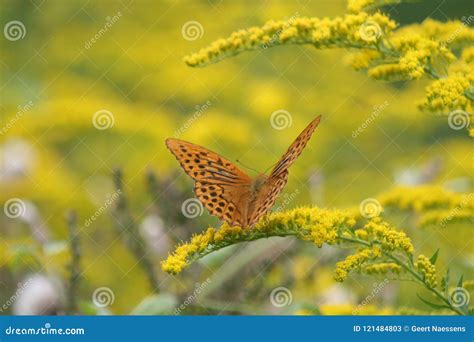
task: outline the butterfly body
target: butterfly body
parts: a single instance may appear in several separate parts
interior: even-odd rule
[[[216,153],[205,148],[182,140],[170,138],[166,140],[166,145],[179,162],[185,171],[195,182],[194,192],[201,202],[211,214],[233,225],[237,225],[247,228],[256,224],[263,215],[271,209],[286,183],[288,178],[288,169],[301,153],[320,121],[320,115],[309,124],[291,145],[273,168],[269,175],[261,174],[253,179],[231,162]]]

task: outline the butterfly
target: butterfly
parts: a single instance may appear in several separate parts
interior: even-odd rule
[[[256,224],[262,216],[266,214],[273,206],[278,196],[286,185],[288,178],[288,169],[302,152],[321,120],[321,116],[318,116],[302,131],[272,169],[269,175],[261,174],[254,178],[250,177],[233,163],[218,154],[198,145],[178,139],[170,138],[166,139],[166,146],[176,158],[186,173],[195,181],[194,190],[196,196],[211,214],[230,224],[248,228]]]

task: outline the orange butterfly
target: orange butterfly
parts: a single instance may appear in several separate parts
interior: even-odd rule
[[[262,174],[253,179],[228,160],[205,148],[182,140],[170,138],[166,140],[166,145],[176,158],[187,174],[195,180],[194,193],[211,214],[232,225],[238,225],[244,227],[252,227],[273,206],[278,196],[287,182],[288,176],[288,169],[302,152],[320,121],[322,116],[318,116],[304,129],[273,168],[270,175]]]

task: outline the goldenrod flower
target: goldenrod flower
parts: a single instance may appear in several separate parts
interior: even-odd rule
[[[347,9],[351,12],[356,13],[360,12],[370,6],[377,2],[375,1],[377,0],[348,0],[348,2]]]
[[[325,243],[332,244],[339,242],[337,233],[345,229],[350,229],[356,224],[353,217],[342,211],[303,207],[285,212],[274,213],[264,218],[254,227],[250,229],[245,229],[224,223],[219,229],[209,228],[203,233],[194,235],[190,242],[180,245],[162,264],[162,269],[166,272],[174,274],[179,273],[194,260],[201,258],[211,252],[236,243],[274,236],[295,236],[303,240],[311,241],[320,247]]]
[[[418,270],[423,276],[425,281],[430,287],[435,288],[437,284],[436,273],[436,269],[435,267],[430,261],[427,257],[421,254],[422,255],[419,255],[415,264],[415,266]]]
[[[420,109],[435,112],[450,111],[456,109],[467,109],[472,107],[473,103],[474,102],[464,95],[469,91],[474,84],[474,72],[467,74],[459,73],[451,75],[445,78],[432,82],[426,89],[426,97],[419,105]]]
[[[401,269],[401,266],[395,263],[391,262],[389,263],[380,263],[369,265],[364,268],[364,271],[368,274],[379,274],[396,273],[400,273]]]
[[[185,57],[184,61],[190,66],[203,66],[240,53],[246,51],[266,48],[284,44],[310,44],[318,48],[345,47],[368,47],[373,46],[385,35],[396,27],[396,23],[381,13],[369,14],[362,12],[357,14],[350,14],[332,19],[326,18],[322,19],[305,17],[276,21],[272,20],[260,27],[252,27],[248,29],[236,31],[227,38],[218,40],[194,54]],[[364,36],[364,30],[369,26],[377,32],[368,31],[368,36]]]
[[[398,187],[380,196],[379,201],[383,206],[397,208],[403,210],[412,210],[418,214],[419,218],[419,225],[422,227],[433,225],[445,226],[452,223],[469,223],[473,221],[474,217],[474,195],[470,194],[459,194],[448,191],[436,186],[419,186],[417,187]]]
[[[287,20],[276,21],[272,20],[260,27],[253,27],[232,33],[229,37],[217,40],[198,52],[185,57],[184,61],[190,66],[204,66],[241,53],[245,51],[258,50],[285,44],[309,44],[319,49],[328,48],[358,49],[347,58],[348,63],[357,70],[366,70],[370,77],[383,80],[414,80],[426,77],[435,80],[426,88],[426,96],[419,104],[420,109],[432,112],[447,112],[457,109],[472,109],[474,98],[474,76],[472,64],[474,53],[472,46],[474,42],[474,30],[465,22],[457,21],[439,22],[429,18],[420,24],[411,24],[396,30],[397,23],[381,12],[370,14],[365,11],[390,3],[397,3],[403,0],[348,0],[348,10],[351,14],[335,18],[293,17]],[[474,136],[473,129],[468,127],[470,136]],[[460,50],[462,54],[461,58],[456,57]]]
[[[366,248],[359,250],[356,254],[350,255],[344,260],[336,263],[336,268],[334,272],[334,279],[341,282],[347,279],[348,276],[351,271],[359,269],[363,264],[367,262],[377,258],[381,256],[381,251],[379,247],[375,247],[371,248]]]
[[[384,222],[379,218],[376,218],[367,223],[363,228],[369,233],[369,240],[375,240],[380,243],[383,249],[389,251],[399,250],[403,251],[407,253],[412,253],[414,249],[410,239],[406,235],[403,231],[398,231],[388,225],[388,223]]]

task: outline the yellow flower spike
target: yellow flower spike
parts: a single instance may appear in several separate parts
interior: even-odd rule
[[[423,276],[425,281],[430,287],[435,288],[437,284],[436,273],[436,269],[435,267],[426,256],[422,255],[419,255],[415,264],[415,266]]]
[[[181,245],[161,264],[163,271],[174,274],[179,273],[194,260],[201,258],[211,252],[236,243],[274,236],[294,236],[303,240],[311,241],[320,247],[323,243],[333,244],[339,241],[339,231],[352,228],[355,223],[354,218],[347,213],[337,210],[328,210],[306,207],[301,207],[290,211],[274,213],[266,216],[257,223],[255,227],[244,229],[236,226],[232,227],[225,223],[217,230],[210,228],[204,232],[193,236],[189,242]]]
[[[380,256],[380,249],[376,248],[367,248],[359,250],[356,254],[350,255],[344,260],[336,263],[336,268],[334,272],[334,279],[339,282],[346,280],[350,272],[354,270],[358,269],[366,262],[376,258]]]
[[[375,264],[369,265],[364,268],[364,272],[368,274],[381,274],[379,275],[390,273],[395,273],[397,274],[401,272],[401,266],[395,263],[379,263]]]
[[[396,27],[396,23],[383,14],[379,13],[372,15],[363,12],[356,14],[349,14],[343,17],[337,17],[333,19],[303,18],[291,18],[285,21],[275,21],[271,20],[259,28],[253,27],[232,33],[228,38],[220,39],[196,53],[186,56],[183,60],[190,66],[203,66],[209,63],[216,62],[226,57],[235,55],[248,50],[255,50],[285,44],[311,44],[319,48],[330,47],[372,46],[378,39],[362,39],[360,32],[364,24],[372,22],[376,25],[376,35],[386,34]]]
[[[357,229],[355,232],[356,237],[360,239],[366,240],[368,238],[368,234],[366,230],[362,229]]]

